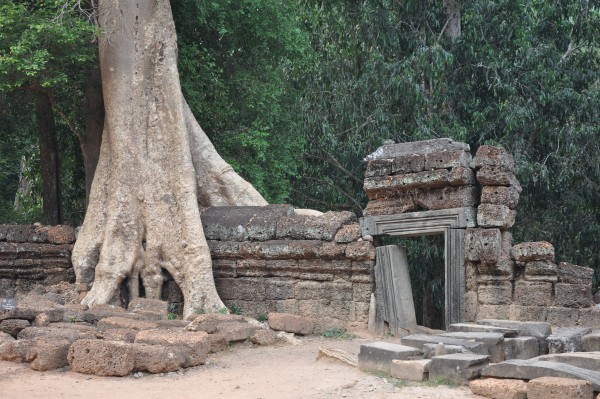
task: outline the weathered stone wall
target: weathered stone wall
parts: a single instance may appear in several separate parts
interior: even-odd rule
[[[62,282],[74,282],[74,275],[70,260],[71,252],[75,238],[75,233],[73,228],[66,226],[56,226],[52,227],[13,225],[0,225],[0,297],[11,297],[29,292],[39,285],[48,286]]]
[[[593,307],[591,287],[593,270],[563,262],[556,265],[553,246],[546,242],[532,242],[513,245],[510,229],[515,223],[516,209],[522,189],[514,173],[515,165],[513,157],[503,147],[481,146],[473,159],[467,144],[455,142],[449,139],[437,139],[419,142],[384,145],[366,158],[368,162],[364,187],[370,201],[365,211],[366,216],[387,215],[417,211],[459,208],[477,208],[477,227],[465,229],[464,249],[465,267],[465,288],[464,317],[466,321],[489,318],[520,320],[547,321],[557,326],[575,325],[600,326],[600,311]]]
[[[227,306],[241,310],[243,314],[256,317],[273,312],[284,312],[310,317],[315,321],[317,329],[324,330],[332,328],[363,329],[367,326],[370,296],[374,289],[373,276],[375,253],[373,244],[360,238],[360,231],[355,215],[349,212],[329,212],[319,216],[306,216],[296,215],[291,205],[271,205],[264,207],[224,207],[203,209],[202,220],[213,259],[213,270],[218,291]],[[74,283],[74,273],[69,258],[75,238],[74,231],[71,227],[0,226],[0,297],[10,297],[31,291],[38,285],[47,286],[65,281]],[[170,276],[166,275],[161,298],[172,303],[180,303],[184,300],[180,289]]]

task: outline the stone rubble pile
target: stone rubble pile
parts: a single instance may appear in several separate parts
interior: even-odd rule
[[[434,335],[414,334],[402,338],[399,344],[378,342],[362,345],[358,358],[358,367],[363,370],[378,370],[400,379],[414,381],[443,378],[458,383],[469,384],[473,392],[482,396],[499,399],[510,398],[593,398],[593,392],[600,392],[600,352],[595,350],[600,347],[600,334],[592,332],[592,328],[582,327],[554,328],[547,322],[527,322],[491,319],[484,319],[475,324],[463,323],[450,325],[447,332],[441,332]]]
[[[203,364],[209,354],[225,350],[230,343],[247,341],[257,345],[274,345],[297,342],[291,333],[310,334],[315,329],[312,321],[295,315],[283,314],[271,314],[275,324],[272,329],[266,324],[240,315],[230,314],[198,314],[190,321],[168,319],[167,302],[140,298],[131,301],[127,310],[102,304],[89,309],[82,305],[61,305],[36,294],[18,299],[16,308],[9,310],[0,310],[0,360],[16,362],[28,362],[34,370],[42,371],[67,367],[76,372],[104,376],[126,376],[133,372],[163,373]]]

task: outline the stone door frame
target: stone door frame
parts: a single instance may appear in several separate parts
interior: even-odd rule
[[[369,216],[360,219],[361,230],[362,236],[369,235],[374,237],[386,235],[393,236],[415,237],[420,236],[443,234],[445,239],[445,321],[446,325],[465,321],[464,307],[465,287],[465,271],[464,236],[466,228],[476,227],[476,208],[465,207],[460,208],[389,215]]]

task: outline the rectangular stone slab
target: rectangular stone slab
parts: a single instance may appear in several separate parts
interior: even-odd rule
[[[505,360],[504,353],[505,348],[504,341],[504,335],[499,333],[487,332],[449,332],[441,335],[446,337],[462,339],[469,341],[473,341],[482,342],[486,344],[490,357],[490,362],[500,362]]]
[[[471,342],[466,340],[435,335],[414,334],[405,337],[400,340],[403,345],[411,346],[422,350],[425,344],[431,343],[436,344],[441,342],[445,345],[454,345],[461,346],[470,351],[477,354],[485,355],[489,354],[486,344],[482,342]]]
[[[517,336],[518,332],[516,329],[507,328],[485,325],[476,324],[468,323],[456,323],[448,326],[447,329],[448,332],[487,332],[498,333],[502,334],[506,337],[513,337]]]
[[[573,327],[569,328],[561,328],[547,338],[548,347],[551,354],[567,352],[578,352],[582,350],[582,337],[592,332],[591,328],[579,327]]]
[[[600,371],[600,352],[570,352],[572,353],[552,354],[537,357],[533,360],[546,361],[566,364],[577,367],[595,371]]]
[[[413,347],[382,342],[375,342],[370,344],[361,345],[358,357],[358,365],[361,370],[378,370],[390,373],[391,361],[394,360],[410,360],[421,356],[422,351]]]
[[[546,322],[517,321],[513,321],[493,319],[483,319],[477,320],[477,324],[488,325],[506,328],[514,329],[518,331],[518,336],[531,336],[538,339],[540,349],[540,353],[547,353],[547,344],[546,339],[551,333],[551,324]]]
[[[479,377],[481,371],[489,362],[489,356],[484,355],[466,354],[452,354],[448,355],[438,356],[432,358],[429,367],[430,378],[443,377],[448,377],[452,378],[457,377],[463,382]]]
[[[505,360],[518,359],[530,359],[539,356],[539,345],[538,340],[534,337],[516,337],[512,338],[505,338]]]
[[[488,366],[482,370],[481,376],[486,377],[524,379],[529,380],[546,376],[580,379],[590,381],[592,384],[594,391],[600,391],[600,372],[585,369],[566,364],[530,359],[532,360],[510,360]]]
[[[428,372],[430,360],[423,359],[419,360],[392,360],[391,367],[391,377],[412,381],[423,381],[428,379],[429,372]]]

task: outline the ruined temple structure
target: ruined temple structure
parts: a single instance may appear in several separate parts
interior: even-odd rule
[[[261,318],[271,312],[294,314],[314,319],[317,332],[339,327],[357,331],[369,327],[382,332],[387,325],[393,333],[410,332],[416,323],[406,256],[403,247],[378,245],[381,236],[414,236],[440,234],[445,236],[445,286],[446,324],[484,319],[545,321],[557,326],[584,326],[600,329],[600,309],[594,306],[591,289],[593,270],[567,263],[556,263],[552,244],[545,242],[513,243],[510,229],[513,225],[521,187],[514,174],[514,158],[502,147],[480,146],[473,157],[468,145],[447,138],[427,141],[384,145],[368,156],[364,188],[370,199],[361,219],[348,212],[328,212],[316,217],[299,214],[289,205],[270,205],[263,207],[213,207],[202,210],[202,222],[211,252],[217,289],[226,305],[249,316]],[[31,291],[43,294],[48,287],[75,282],[69,259],[75,237],[74,229],[64,226],[0,226],[0,297],[15,297]],[[176,283],[166,272],[161,298],[172,304],[181,304],[183,297]],[[50,293],[61,290],[53,287]]]
[[[515,163],[513,157],[502,147],[480,146],[473,157],[467,144],[456,142],[450,139],[436,139],[426,141],[384,145],[366,158],[367,166],[364,188],[369,198],[362,224],[362,234],[374,236],[387,235],[414,236],[444,233],[446,242],[446,324],[483,319],[546,321],[556,326],[600,326],[600,312],[594,306],[591,289],[593,269],[565,263],[556,264],[553,246],[547,242],[530,242],[513,244],[510,230],[515,221],[516,209],[522,188],[515,176]],[[383,262],[381,267],[394,269],[394,265]],[[388,319],[379,322],[393,322],[393,316],[386,315]],[[378,248],[378,268],[380,263]]]

